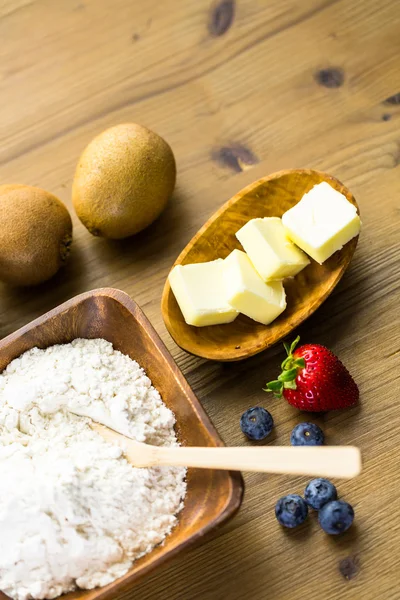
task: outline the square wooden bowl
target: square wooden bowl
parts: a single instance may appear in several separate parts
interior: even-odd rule
[[[177,435],[182,444],[192,446],[222,446],[222,442],[199,402],[161,340],[139,307],[123,292],[112,289],[100,289],[82,294],[63,304],[2,340],[0,344],[0,370],[4,369],[11,360],[35,346],[43,348],[56,344],[71,342],[75,338],[103,338],[111,342],[116,349],[136,360],[143,367],[169,408],[175,413],[177,421]],[[179,524],[163,544],[136,562],[127,574],[108,586],[92,590],[69,593],[65,598],[105,599],[113,597],[119,592],[130,587],[139,579],[173,556],[199,541],[209,532],[234,515],[240,506],[243,494],[243,481],[240,473],[214,470],[189,469],[187,494],[184,507],[179,516]]]

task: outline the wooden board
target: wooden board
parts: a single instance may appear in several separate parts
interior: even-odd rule
[[[329,443],[358,444],[364,452],[365,472],[357,480],[339,483],[339,493],[356,507],[356,526],[338,540],[323,535],[312,517],[307,527],[289,533],[279,528],[272,513],[278,496],[303,490],[307,480],[246,475],[247,490],[243,507],[235,519],[209,542],[179,558],[123,597],[144,600],[266,600],[398,599],[399,595],[400,530],[398,494],[400,418],[399,414],[400,148],[400,12],[397,0],[286,0],[267,2],[256,0],[140,1],[116,0],[4,0],[0,7],[0,97],[0,181],[43,186],[69,205],[73,173],[79,153],[95,133],[117,122],[138,121],[163,134],[175,151],[178,167],[178,186],[168,209],[150,229],[129,240],[113,242],[92,238],[74,217],[74,246],[69,267],[50,282],[34,290],[18,291],[0,287],[0,335],[5,335],[77,293],[102,286],[114,286],[127,292],[139,303],[168,346],[227,444],[246,444],[239,430],[240,413],[256,403],[269,407],[277,424],[270,444],[287,444],[292,427],[306,417],[260,390],[275,374],[284,354],[279,346],[240,364],[209,363],[180,351],[166,332],[160,314],[160,297],[169,266],[200,226],[225,201],[249,183],[281,168],[311,167],[332,173],[352,190],[360,206],[364,227],[352,265],[330,299],[299,329],[303,340],[325,343],[340,356],[360,384],[361,403],[358,409],[312,419],[323,427]]]

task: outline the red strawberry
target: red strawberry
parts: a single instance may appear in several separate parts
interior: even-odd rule
[[[307,344],[295,349],[300,339],[298,336],[291,346],[284,344],[288,356],[281,365],[282,371],[277,380],[268,383],[265,391],[272,392],[279,397],[283,395],[290,404],[301,410],[316,412],[346,408],[354,405],[359,399],[359,390],[351,375],[339,359],[327,348],[318,344]]]

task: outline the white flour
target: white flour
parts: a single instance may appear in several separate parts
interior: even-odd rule
[[[115,350],[107,341],[78,339],[69,344],[51,347],[46,350],[33,349],[12,362],[0,376],[0,590],[18,600],[52,598],[77,587],[88,588],[105,585],[127,572],[133,561],[164,540],[176,523],[186,490],[184,468],[165,468],[137,469],[128,464],[119,448],[107,443],[90,429],[87,418],[70,413],[79,413],[128,434],[137,440],[159,445],[175,445],[174,417],[137,363]]]

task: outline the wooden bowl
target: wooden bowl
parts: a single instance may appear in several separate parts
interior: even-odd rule
[[[358,237],[355,237],[321,265],[313,261],[294,278],[284,280],[287,297],[287,308],[274,322],[267,326],[258,323],[241,314],[233,323],[203,327],[194,327],[186,323],[167,279],[164,288],[161,305],[162,315],[168,331],[177,344],[183,349],[194,355],[220,361],[238,361],[252,356],[271,346],[292,332],[319,307],[334,289],[348,266],[356,248]],[[325,181],[344,195],[358,209],[357,203],[349,190],[335,178],[324,173],[308,169],[281,171],[256,181],[242,190],[220,208],[204,225],[180,254],[174,265],[204,262],[226,257],[234,248],[242,249],[234,234],[252,218],[280,216],[298,202],[314,185]]]
[[[99,289],[81,295],[58,307],[2,340],[0,344],[0,370],[4,369],[9,362],[24,352],[36,346],[44,348],[54,344],[67,343],[76,338],[103,338],[112,343],[114,347],[139,362],[161,394],[163,400],[176,415],[178,439],[185,445],[202,446],[223,446],[222,442],[196,397],[159,337],[139,307],[123,292],[111,289]],[[244,488],[240,473],[212,470],[190,469],[188,473],[188,489],[184,507],[179,516],[179,524],[166,539],[164,544],[137,561],[126,575],[106,587],[71,593],[62,597],[68,600],[78,597],[87,600],[112,598],[120,591],[131,587],[140,578],[164,562],[203,538],[205,534],[233,516],[240,507]],[[6,599],[5,595],[0,593],[0,597]]]

